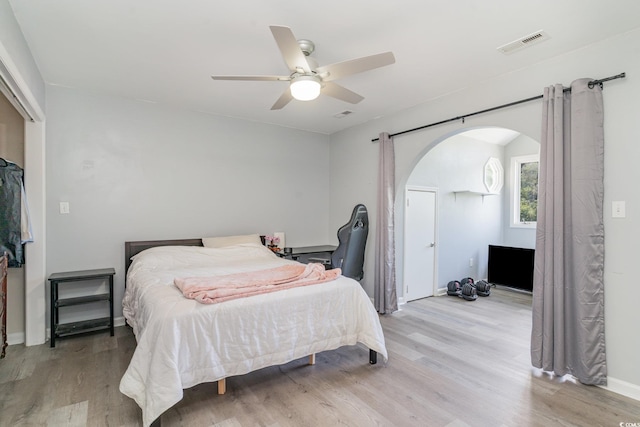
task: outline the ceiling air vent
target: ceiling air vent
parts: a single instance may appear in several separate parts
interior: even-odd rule
[[[345,110],[341,112],[334,115],[333,117],[338,118],[342,118],[348,115],[353,113],[354,112],[349,110]]]
[[[510,54],[514,52],[541,42],[546,40],[551,37],[544,31],[541,30],[534,33],[525,36],[519,39],[501,46],[496,49],[500,51],[505,54]]]

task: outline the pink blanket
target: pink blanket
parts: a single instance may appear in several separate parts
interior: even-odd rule
[[[174,283],[187,298],[194,299],[201,303],[209,304],[218,303],[233,299],[272,292],[290,288],[315,284],[335,280],[341,273],[341,269],[326,270],[322,264],[316,263],[288,265],[270,269],[250,272],[238,273],[220,276],[175,278]]]

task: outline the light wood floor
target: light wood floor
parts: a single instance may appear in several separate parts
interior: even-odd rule
[[[618,426],[622,423],[640,423],[640,402],[604,390],[533,374],[529,363],[530,295],[494,288],[490,297],[468,302],[456,297],[433,297],[403,305],[401,311],[381,318],[390,358],[387,364],[368,365],[368,351],[358,345],[319,354],[315,366],[306,365],[307,358],[227,380],[227,395],[216,395],[216,384],[203,384],[185,391],[185,398],[161,417],[163,426],[381,426]],[[113,338],[104,333],[58,341],[54,350],[46,345],[31,347],[9,346],[6,359],[0,360],[0,426],[136,426],[141,424],[141,413],[136,404],[118,391],[119,382],[135,347],[135,340],[129,328],[120,327]]]

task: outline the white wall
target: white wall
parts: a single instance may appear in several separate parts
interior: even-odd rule
[[[454,191],[465,190],[476,192],[487,192],[484,183],[484,167],[488,159],[492,157],[498,158],[503,163],[503,146],[488,143],[476,140],[464,135],[454,135],[430,151],[420,160],[407,180],[407,185],[414,185],[438,188],[438,288],[445,288],[449,281],[470,277],[477,279],[487,278],[488,245],[502,243],[502,202],[504,190],[498,195],[484,196],[474,193],[454,193]],[[397,257],[402,260],[403,254],[404,203],[400,203],[396,211],[397,241]],[[398,282],[403,283],[403,273],[401,269],[398,273]],[[469,266],[469,259],[473,259],[473,265]]]
[[[557,83],[569,84],[573,80],[584,77],[600,78],[626,72],[629,77],[605,84],[604,98],[605,120],[605,308],[607,355],[610,384],[627,385],[640,395],[640,366],[636,362],[640,349],[640,334],[633,333],[638,322],[636,299],[630,296],[637,294],[636,243],[640,238],[640,194],[631,183],[640,182],[640,170],[636,164],[640,154],[640,128],[637,124],[640,110],[640,29],[624,34],[472,87],[465,87],[465,82],[460,82],[461,90],[423,105],[332,135],[332,179],[336,184],[332,186],[330,228],[338,225],[355,198],[370,207],[371,224],[376,222],[376,188],[378,144],[370,142],[381,132],[396,132],[540,94],[545,86]],[[541,102],[532,102],[466,119],[466,123],[454,122],[396,138],[396,168],[398,193],[403,188],[412,169],[426,152],[450,135],[461,130],[481,126],[497,126],[513,129],[539,141],[541,124]],[[364,287],[373,296],[373,244],[367,250]],[[626,200],[627,218],[611,219],[610,208],[612,200]],[[375,242],[376,232],[373,226],[368,242]],[[345,182],[357,183],[344,188],[339,184]],[[396,268],[402,268],[402,259],[397,259]],[[348,160],[342,153],[354,156]]]
[[[124,281],[124,241],[188,238],[235,234],[286,232],[287,246],[326,244],[328,234],[329,149],[328,136],[268,125],[183,111],[147,103],[104,97],[53,86],[47,88],[47,273],[109,267],[116,268],[116,301],[122,301]],[[60,201],[70,202],[70,214],[59,214]],[[121,305],[116,303],[116,316],[121,316]]]

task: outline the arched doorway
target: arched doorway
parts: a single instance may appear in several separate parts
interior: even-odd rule
[[[535,224],[518,225],[514,223],[513,208],[516,204],[514,181],[515,173],[514,160],[527,156],[537,156],[539,152],[538,142],[514,130],[495,127],[484,127],[459,132],[446,138],[429,150],[417,161],[404,186],[404,199],[401,212],[396,212],[396,218],[403,217],[403,235],[402,242],[404,263],[399,280],[398,292],[402,302],[431,295],[439,295],[445,292],[448,281],[471,277],[477,280],[487,278],[488,258],[488,245],[504,245],[531,248],[535,247]],[[414,236],[420,236],[415,215],[427,218],[434,214],[437,231],[433,250],[434,260],[411,256]],[[433,212],[417,213],[407,206],[411,188],[427,188],[438,192]],[[500,180],[505,184],[498,189],[490,183],[496,184],[496,170],[501,172]],[[486,181],[492,173],[492,182]]]

